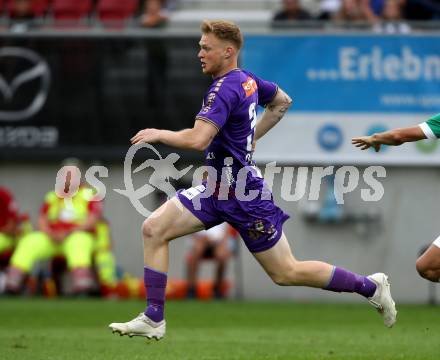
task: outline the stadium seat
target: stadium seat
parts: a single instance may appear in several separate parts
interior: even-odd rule
[[[54,0],[52,8],[54,18],[57,20],[79,20],[89,15],[92,9],[92,0]]]
[[[45,15],[48,10],[49,4],[49,0],[32,0],[32,7],[31,5],[33,15],[36,17],[41,17]],[[6,12],[8,13],[9,17],[13,18],[16,17],[14,2],[17,0],[0,0],[0,7],[4,7],[2,3],[6,4]]]
[[[133,16],[137,10],[139,4],[138,0],[123,0],[125,1],[117,0],[99,0],[97,7],[97,11],[98,17],[102,22],[124,21]]]

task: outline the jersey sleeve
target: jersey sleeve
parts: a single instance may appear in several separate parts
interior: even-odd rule
[[[271,102],[274,98],[277,93],[278,89],[278,87],[275,83],[261,79],[255,76],[255,80],[257,84],[258,92],[258,104],[262,106],[264,106]]]
[[[214,125],[219,130],[224,126],[228,119],[232,110],[236,104],[238,99],[237,92],[232,83],[223,80],[227,79],[223,78],[212,86],[204,99],[204,102],[202,108],[196,116],[196,119],[204,120]]]
[[[440,113],[436,115],[427,120],[426,122],[419,124],[420,127],[428,139],[436,139],[440,138]]]

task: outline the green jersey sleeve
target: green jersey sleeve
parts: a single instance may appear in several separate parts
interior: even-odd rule
[[[440,138],[440,113],[432,117],[425,122],[419,125],[422,130],[427,138],[430,139],[436,139]]]

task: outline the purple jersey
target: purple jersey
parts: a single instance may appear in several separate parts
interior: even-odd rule
[[[237,173],[243,166],[252,166],[252,145],[257,118],[257,105],[265,105],[273,99],[278,89],[276,84],[260,79],[251,73],[240,69],[234,69],[223,76],[216,78],[204,97],[203,106],[195,118],[206,121],[214,125],[219,131],[205,152],[207,163],[206,165],[214,167],[219,177],[225,164],[225,158],[232,158],[230,185],[235,182]],[[247,183],[257,179],[248,173]]]
[[[252,161],[252,145],[256,123],[256,111],[257,105],[266,105],[273,99],[277,91],[277,86],[273,83],[262,80],[250,73],[240,69],[235,69],[223,76],[215,79],[212,85],[205,96],[203,106],[196,118],[209,122],[220,130],[205,152],[208,166],[214,167],[217,172],[217,181],[225,171],[225,162],[230,165],[230,175],[225,180],[231,191],[242,179],[247,190],[254,189],[260,190],[261,196],[247,200],[238,196],[235,191],[222,200],[220,192],[208,195],[206,183],[184,190],[179,190],[177,195],[181,203],[208,228],[226,221],[239,231],[241,236],[249,250],[254,253],[266,250],[274,246],[281,237],[283,223],[290,217],[274,204],[272,194],[265,186],[263,179],[259,175]],[[244,167],[253,171],[247,173],[245,178],[237,180],[237,173]]]

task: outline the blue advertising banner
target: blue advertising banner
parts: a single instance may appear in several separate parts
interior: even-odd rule
[[[362,112],[399,113],[438,113],[440,108],[440,37],[425,35],[424,36],[334,35],[248,35],[245,40],[246,44],[243,52],[242,63],[243,67],[266,79],[277,83],[294,98],[295,105],[291,110],[307,112],[320,112],[357,113]]]

